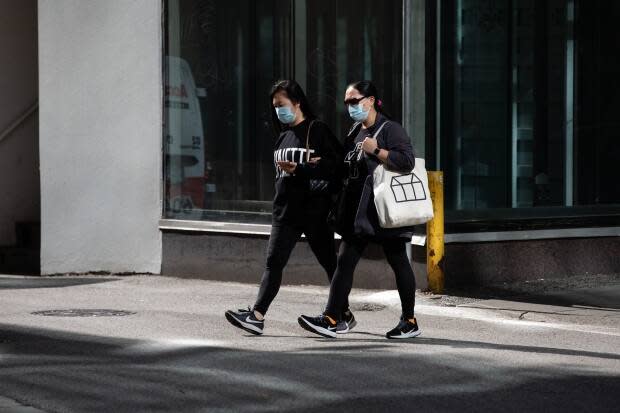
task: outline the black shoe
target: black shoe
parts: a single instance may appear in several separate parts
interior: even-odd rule
[[[308,331],[325,337],[332,338],[336,338],[336,330],[337,326],[336,322],[329,317],[324,315],[321,315],[317,317],[311,317],[303,315],[298,318],[298,322],[301,327]]]
[[[413,317],[413,322],[401,318],[400,322],[395,328],[385,334],[388,339],[399,339],[412,338],[417,336],[421,334],[421,330],[419,328],[417,324],[417,320]]]
[[[343,315],[342,320],[338,321],[337,326],[337,331],[336,329],[337,334],[345,334],[351,331],[357,324],[356,320],[353,314],[349,309]]]
[[[241,309],[237,311],[228,310],[225,314],[227,320],[233,325],[244,330],[253,334],[259,335],[263,334],[264,324],[264,320],[259,320],[255,317],[254,312],[249,306],[247,310]]]

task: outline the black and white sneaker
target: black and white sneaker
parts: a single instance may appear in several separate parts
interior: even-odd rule
[[[246,331],[256,335],[260,335],[263,334],[264,324],[264,320],[258,320],[255,315],[253,311],[249,306],[247,310],[241,309],[237,311],[228,310],[225,314],[226,319],[233,325]]]
[[[336,330],[337,334],[345,334],[351,331],[357,324],[357,322],[353,314],[349,309],[343,315],[343,320],[338,321]]]
[[[412,338],[417,336],[421,334],[421,331],[417,325],[417,321],[414,317],[412,321],[401,318],[400,322],[395,328],[385,334],[388,339],[401,339]]]
[[[303,315],[298,318],[298,322],[301,327],[310,332],[320,335],[324,337],[332,338],[336,338],[337,323],[327,315],[321,315],[317,317],[311,317]]]

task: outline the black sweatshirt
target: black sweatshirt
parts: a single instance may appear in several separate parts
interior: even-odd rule
[[[321,157],[320,161],[316,164],[310,164],[306,162],[306,137],[310,120],[306,120],[293,127],[285,127],[278,137],[274,152],[274,165],[276,169],[275,194],[273,205],[273,224],[284,223],[293,225],[312,220],[324,220],[329,212],[332,193],[329,188],[318,191],[310,191],[310,181],[315,179],[333,183],[339,180],[338,172],[342,161],[343,153],[342,145],[324,122],[317,120],[312,124],[309,139],[310,158]],[[279,168],[276,161],[292,161],[298,163],[293,175],[288,174]]]
[[[357,156],[365,138],[373,135],[377,128],[387,120],[383,115],[378,114],[374,125],[364,130],[359,124],[351,130],[345,142],[345,149],[347,153],[345,157],[345,176],[348,180],[343,190],[346,191],[343,220],[340,224],[340,234],[345,238],[352,235],[363,235],[384,238],[410,236],[412,228],[408,227],[389,229],[383,229],[379,225],[376,209],[374,205],[373,182],[373,173],[377,166],[381,163],[375,155],[363,155],[358,163]],[[380,132],[377,137],[378,147],[389,151],[386,166],[391,170],[405,173],[411,171],[415,165],[415,154],[409,138],[402,126],[396,122],[390,120]]]

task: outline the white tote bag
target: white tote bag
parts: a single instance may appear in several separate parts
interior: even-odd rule
[[[433,218],[433,208],[428,185],[428,179],[424,159],[416,157],[414,169],[409,173],[404,174],[387,170],[383,164],[379,165],[373,173],[373,182],[374,201],[381,228],[396,228],[417,225],[425,223]]]

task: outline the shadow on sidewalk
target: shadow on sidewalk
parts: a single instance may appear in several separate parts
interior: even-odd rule
[[[111,282],[120,280],[120,278],[103,278],[81,277],[43,277],[39,276],[25,277],[6,277],[0,276],[0,289],[24,289],[47,288],[58,288],[78,286],[95,284]]]
[[[584,351],[430,338],[396,342],[374,339],[351,339],[351,345],[300,348],[293,351],[268,351],[263,344],[255,351],[210,345],[187,347],[156,346],[142,341],[65,333],[0,324],[0,393],[19,400],[45,400],[46,406],[55,411],[113,411],[117,412],[222,410],[231,411],[387,411],[391,410],[422,411],[543,411],[550,412],[581,411],[615,411],[620,390],[620,379],[577,364],[560,367],[516,363],[509,367],[499,359],[494,360],[470,352],[429,354],[427,346],[438,346],[462,349],[507,350],[506,357],[520,359],[522,352],[619,360],[619,355]],[[389,352],[396,345],[411,351]],[[427,352],[415,352],[423,347]]]

